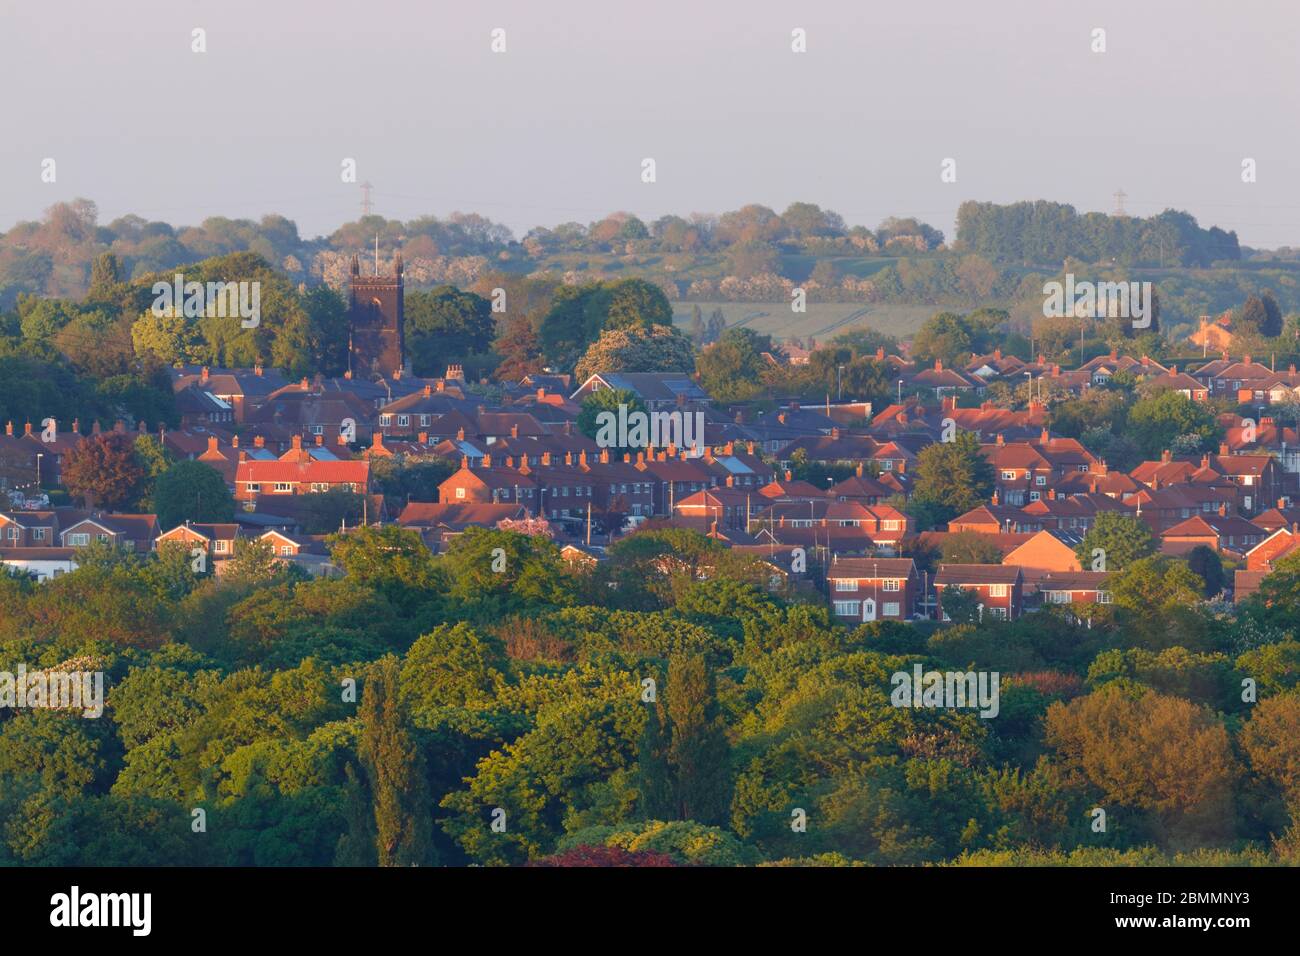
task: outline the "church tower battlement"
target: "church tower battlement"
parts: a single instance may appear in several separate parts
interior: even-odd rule
[[[349,304],[349,369],[355,377],[389,377],[405,368],[404,329],[404,267],[400,251],[396,253],[392,275],[379,275],[378,241],[376,238],[375,275],[363,276],[358,255],[353,255],[351,265]]]

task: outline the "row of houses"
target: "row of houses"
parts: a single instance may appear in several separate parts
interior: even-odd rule
[[[1078,441],[1050,433],[1046,404],[1036,400],[1017,410],[957,398],[995,382],[1045,378],[1075,392],[1102,385],[1122,373],[1164,384],[1199,402],[1257,380],[1252,360],[1212,362],[1189,372],[1112,352],[1071,371],[994,352],[957,369],[927,368],[881,351],[877,356],[898,379],[898,400],[879,410],[858,400],[808,406],[789,400],[768,411],[720,407],[685,373],[596,374],[577,386],[565,376],[533,375],[505,388],[491,406],[455,365],[439,379],[322,377],[291,382],[272,369],[176,369],[173,376],[183,427],[150,431],[174,455],[204,462],[223,475],[239,506],[231,529],[196,525],[160,533],[141,516],[68,513],[58,525],[43,524],[42,511],[15,511],[0,535],[16,534],[6,553],[35,548],[73,549],[106,534],[145,551],[171,536],[194,542],[220,562],[239,536],[277,535],[276,550],[326,559],[321,544],[300,533],[309,495],[342,490],[362,496],[365,522],[393,521],[418,531],[435,552],[466,528],[543,516],[562,545],[599,556],[591,545],[652,519],[698,530],[733,548],[764,555],[796,548],[822,556],[828,600],[844,620],[942,615],[940,593],[950,586],[976,591],[987,614],[1015,618],[1028,605],[1103,598],[1105,582],[1073,560],[1073,548],[1102,512],[1130,514],[1148,523],[1166,553],[1182,555],[1201,544],[1248,565],[1254,549],[1300,519],[1292,505],[1300,462],[1287,456],[1297,437],[1270,419],[1225,418],[1226,440],[1216,453],[1181,458],[1167,453],[1128,472],[1115,471]],[[946,531],[918,534],[902,505],[911,494],[918,455],[952,426],[975,433],[996,477],[991,500],[952,521]],[[704,420],[703,447],[602,448],[576,428],[582,400],[604,389],[627,389],[652,412],[698,413]],[[62,459],[86,437],[75,421],[67,432],[48,419],[38,430],[9,428],[0,443],[0,481],[18,486],[41,467],[40,484],[58,484]],[[454,470],[438,487],[435,501],[386,501],[375,489],[371,469],[378,459],[450,461]],[[946,536],[966,532],[989,536],[1005,554],[1000,565],[940,565],[911,586],[917,548],[940,549]],[[819,488],[792,476],[799,463],[819,464],[849,476]]]
[[[20,510],[0,512],[0,563],[43,581],[77,569],[81,550],[97,542],[142,555],[170,545],[181,546],[192,559],[202,557],[205,566],[220,574],[226,561],[234,556],[239,540],[258,538],[269,543],[276,557],[302,565],[310,574],[330,574],[336,570],[329,560],[324,536],[305,535],[282,529],[271,529],[258,533],[235,523],[187,523],[160,533],[156,515],[89,512],[68,507],[34,511]]]

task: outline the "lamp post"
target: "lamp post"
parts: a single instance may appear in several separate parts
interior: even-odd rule
[[[41,488],[41,460],[43,457],[43,453],[36,453],[36,491],[39,496]]]
[[[837,401],[842,401],[842,373],[845,367],[844,365],[837,365]]]

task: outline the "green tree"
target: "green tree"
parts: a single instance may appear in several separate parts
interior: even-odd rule
[[[982,452],[978,438],[973,431],[959,431],[952,442],[934,443],[922,450],[916,462],[913,494],[908,506],[908,511],[929,526],[940,524],[969,510],[988,500],[994,488],[995,478],[993,467]]]
[[[1203,595],[1208,598],[1220,593],[1227,583],[1227,577],[1225,573],[1222,560],[1218,552],[1206,545],[1198,545],[1185,555],[1189,568],[1204,581]]]
[[[223,577],[227,582],[254,585],[270,583],[284,576],[284,566],[276,555],[274,547],[270,541],[260,538],[238,538],[235,542],[234,553],[224,571]]]
[[[670,735],[666,761],[674,776],[674,802],[678,819],[710,824],[725,820],[730,802],[730,748],[723,723],[718,713],[713,676],[703,655],[690,653],[672,655],[669,661],[665,712]]]
[[[1098,514],[1075,551],[1083,570],[1093,570],[1095,551],[1101,550],[1104,563],[1100,570],[1111,571],[1121,571],[1136,561],[1156,553],[1158,543],[1147,524],[1141,519],[1117,512],[1103,511]]]
[[[1247,613],[1260,623],[1291,629],[1300,618],[1300,553],[1293,552],[1277,561],[1274,565],[1272,572],[1263,578],[1258,588],[1246,605]]]
[[[1194,436],[1199,448],[1209,448],[1217,441],[1221,433],[1213,408],[1204,403],[1195,402],[1178,392],[1170,390],[1137,401],[1129,411],[1127,422],[1128,431],[1148,458],[1158,458],[1163,450],[1169,449],[1175,439],[1185,435]]]
[[[1167,837],[1196,838],[1231,836],[1233,826],[1232,787],[1239,770],[1226,729],[1212,711],[1178,698],[1150,692],[1135,696],[1119,686],[1110,686],[1066,704],[1054,703],[1045,717],[1045,741],[1066,765],[1084,776],[1103,796],[1121,806],[1152,812]]]
[[[689,374],[694,371],[694,349],[689,339],[673,327],[657,325],[648,329],[636,326],[603,331],[598,340],[589,347],[575,367],[575,375],[578,381],[586,381],[592,374],[608,372],[658,372],[677,371]]]
[[[471,527],[453,541],[442,559],[450,582],[448,594],[482,616],[499,619],[504,614],[534,604],[564,606],[574,603],[576,595],[576,582],[564,563],[557,546],[547,539],[500,530]]]
[[[660,715],[661,704],[657,701],[647,704],[647,720],[639,741],[638,754],[637,777],[641,817],[647,820],[658,820],[672,817],[675,810],[673,802],[673,786],[666,751],[667,747]]]
[[[363,495],[343,488],[334,488],[327,491],[310,493],[301,496],[303,530],[309,534],[326,534],[338,531],[343,525],[354,526],[362,523],[365,513],[365,499]]]
[[[964,531],[948,535],[944,540],[941,546],[942,561],[946,563],[963,564],[1001,564],[1003,552],[989,535],[968,531]]]
[[[204,462],[193,460],[181,460],[172,465],[156,477],[153,493],[153,504],[161,528],[169,530],[188,521],[197,522],[232,522],[234,517],[234,499],[220,472]]]
[[[911,354],[915,360],[928,364],[939,361],[948,366],[953,366],[962,361],[968,360],[973,349],[971,330],[961,316],[948,312],[940,312],[926,320],[914,336]]]
[[[494,336],[494,322],[489,301],[471,292],[463,292],[450,285],[440,285],[428,291],[415,291],[408,293],[405,299],[405,326],[407,347],[411,354],[417,375],[430,376],[442,374],[449,358],[458,358],[482,354],[488,350]]]
[[[605,315],[601,329],[650,328],[657,326],[671,326],[673,317],[671,304],[660,287],[643,279],[629,278],[608,285],[608,297],[602,304]]]
[[[696,368],[700,384],[718,402],[735,402],[753,399],[762,392],[761,377],[767,366],[761,353],[772,349],[770,337],[758,334],[747,328],[732,328],[723,332],[719,340],[705,348],[696,359]]]
[[[357,751],[367,775],[374,810],[377,856],[379,866],[420,866],[437,864],[432,839],[432,798],[425,775],[424,759],[411,734],[400,696],[400,663],[391,655],[376,663],[368,674],[359,711],[361,730]]]
[[[617,418],[619,405],[627,405],[627,414],[637,411],[644,413],[646,409],[644,402],[634,393],[625,389],[602,388],[587,395],[583,400],[577,421],[579,433],[595,441],[600,428],[599,417],[603,412],[613,413]],[[623,454],[631,449],[611,448],[611,454]]]

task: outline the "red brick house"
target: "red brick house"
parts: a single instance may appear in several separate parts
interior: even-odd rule
[[[912,558],[847,558],[834,556],[827,573],[829,594],[832,610],[837,619],[848,624],[878,620],[909,621],[915,612],[919,593],[919,576]]]
[[[249,508],[263,495],[297,495],[341,489],[359,494],[369,494],[369,461],[364,459],[356,460],[316,460],[304,454],[300,460],[259,460],[244,458],[241,453],[241,460],[237,463],[235,497]],[[294,451],[301,450],[300,439],[295,435]]]
[[[1026,576],[1026,583],[1039,607],[1069,604],[1112,604],[1112,594],[1105,586],[1110,576],[1105,572],[1083,571],[1052,571]]]
[[[500,504],[523,504],[531,514],[537,514],[540,498],[537,486],[526,463],[516,467],[505,467],[504,461],[497,463],[491,454],[483,456],[480,464],[471,466],[469,459],[462,459],[462,468],[439,485],[439,498],[440,502],[457,503],[473,502]]]
[[[1003,620],[1016,620],[1023,614],[1023,584],[1024,578],[1021,568],[1017,566],[974,564],[941,564],[935,578],[935,585],[940,620],[947,619],[942,609],[943,597],[946,589],[953,588],[974,593],[983,608],[982,615]]]
[[[226,559],[234,555],[235,541],[243,536],[238,525],[231,523],[189,523],[175,528],[158,536],[155,547],[161,547],[171,543],[179,543],[185,545],[191,550],[195,547],[202,547],[209,557],[216,559]]]

